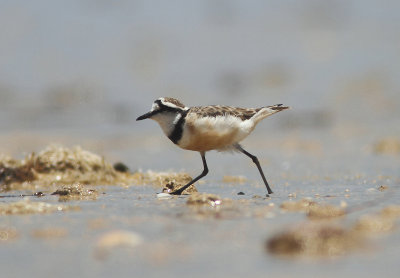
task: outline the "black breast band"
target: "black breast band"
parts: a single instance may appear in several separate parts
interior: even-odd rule
[[[186,110],[179,112],[181,115],[181,117],[175,125],[174,129],[168,137],[174,144],[177,144],[182,137],[183,133],[183,127],[185,123],[185,119],[188,112],[187,110],[185,111]]]

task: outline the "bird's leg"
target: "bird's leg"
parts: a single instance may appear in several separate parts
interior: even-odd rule
[[[268,192],[268,194],[272,194],[273,192],[270,187],[265,177],[262,169],[259,162],[257,157],[251,154],[245,150],[238,144],[236,144],[235,147],[236,149],[252,159],[252,160],[256,165],[260,173],[266,187]]]
[[[208,174],[208,169],[205,157],[205,152],[200,152],[202,158],[203,166],[204,167],[203,171],[200,175],[193,179],[187,184],[180,188],[170,193],[170,194],[175,195],[181,195],[183,191],[191,185],[196,182],[200,179]]]

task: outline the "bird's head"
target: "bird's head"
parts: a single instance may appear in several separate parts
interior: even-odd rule
[[[188,109],[185,105],[184,105],[178,100],[173,98],[167,97],[162,97],[160,98],[159,98],[153,102],[151,110],[147,113],[141,116],[136,119],[137,121],[147,119],[151,119],[155,120],[166,117],[171,117],[171,114],[175,115]]]
[[[179,120],[183,115],[189,108],[176,99],[168,97],[161,97],[154,101],[151,110],[147,113],[141,116],[136,119],[137,121],[147,119],[151,119],[157,121],[167,136],[171,134]]]

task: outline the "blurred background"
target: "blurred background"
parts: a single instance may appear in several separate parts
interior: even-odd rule
[[[249,107],[283,103],[294,109],[278,115],[262,128],[265,132],[278,131],[307,134],[314,131],[336,137],[335,141],[366,138],[373,143],[383,137],[391,138],[400,135],[400,26],[400,1],[348,0],[255,1],[223,0],[191,1],[143,1],[72,0],[66,1],[40,0],[35,1],[0,0],[0,151],[4,153],[20,153],[53,141],[65,141],[76,144],[85,144],[84,138],[95,139],[98,149],[108,149],[98,142],[112,137],[112,148],[127,144],[128,139],[115,142],[116,138],[140,136],[133,144],[146,141],[147,136],[162,137],[155,123],[135,123],[136,117],[149,110],[153,101],[160,96],[171,96],[179,99],[188,106],[215,104]]]

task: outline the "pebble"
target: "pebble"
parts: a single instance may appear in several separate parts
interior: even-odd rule
[[[157,196],[158,199],[169,199],[173,198],[173,194],[172,196],[171,194],[162,192],[163,193],[158,193]]]

